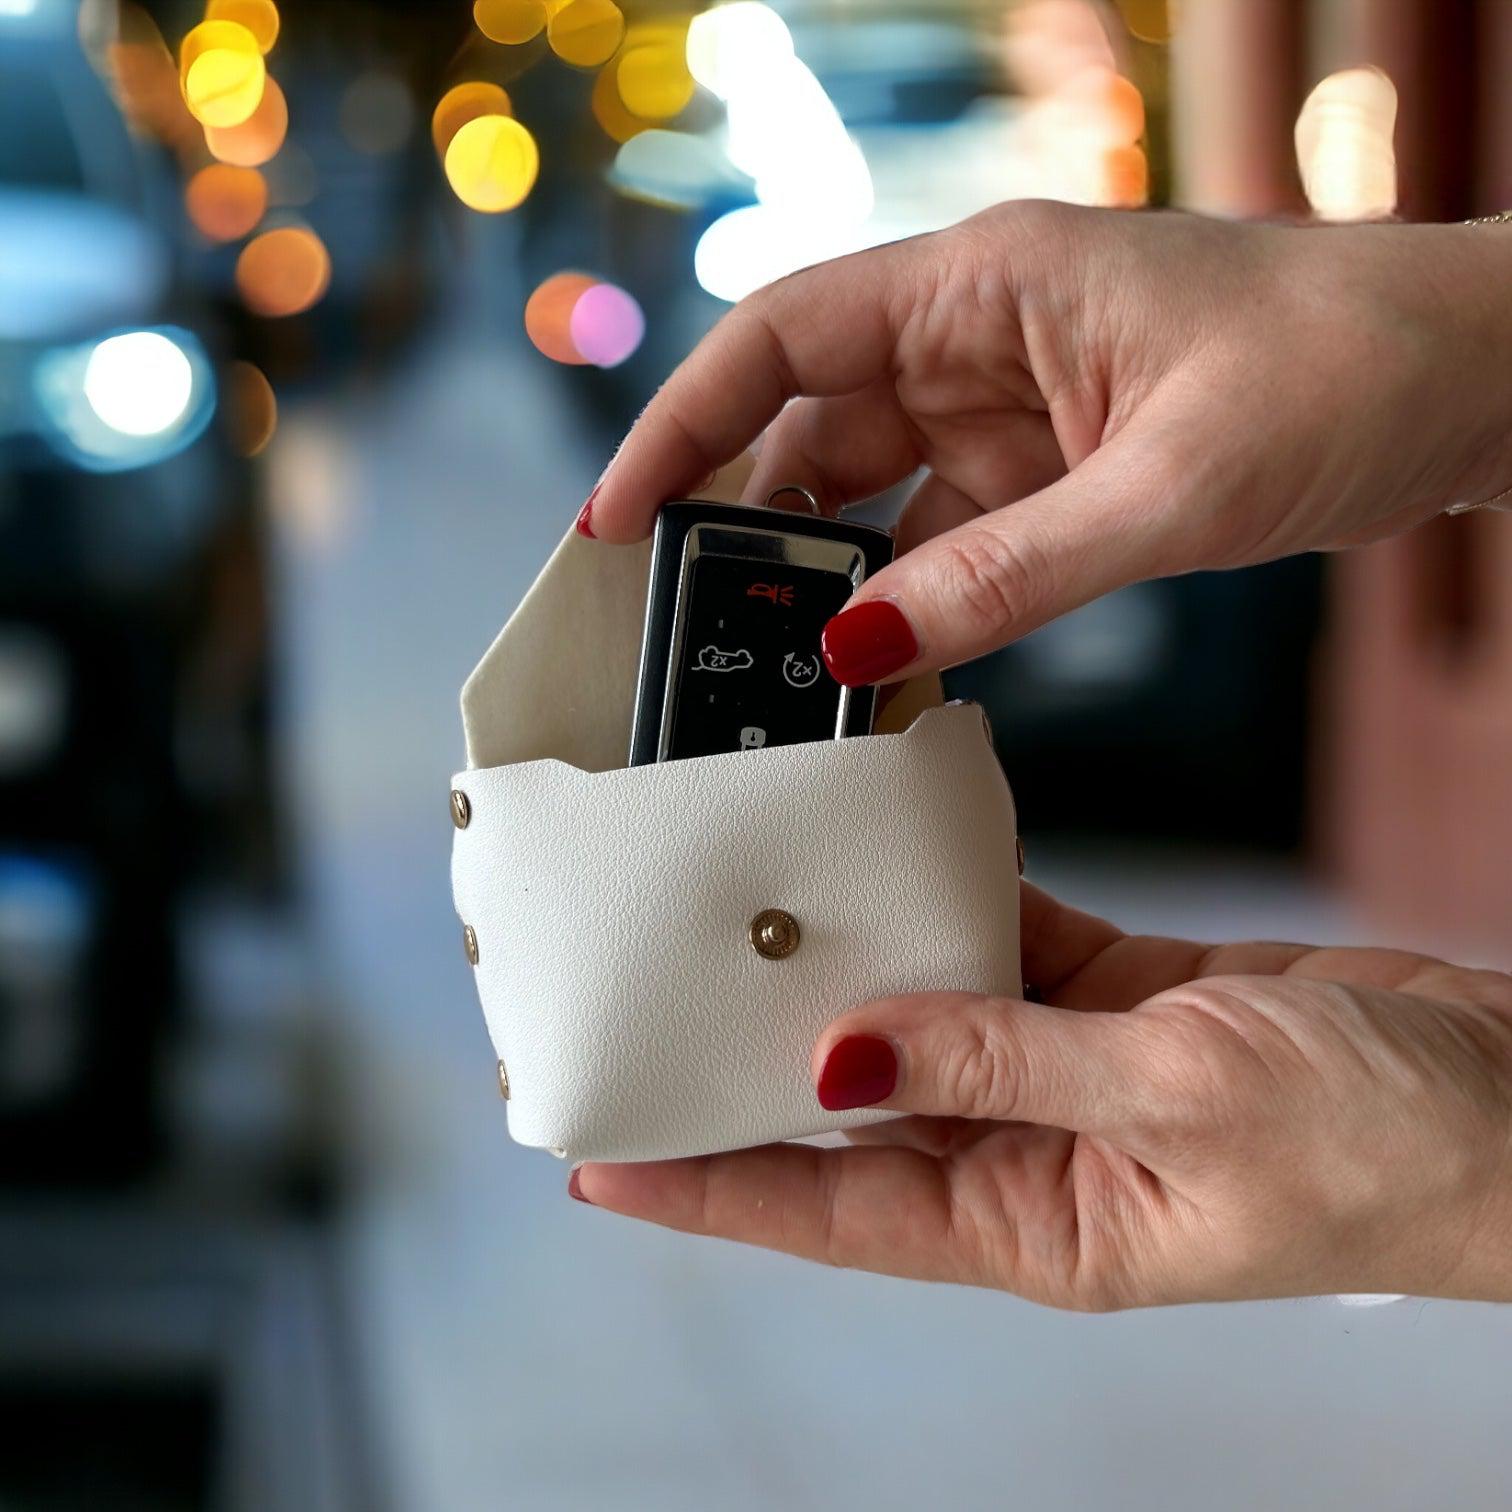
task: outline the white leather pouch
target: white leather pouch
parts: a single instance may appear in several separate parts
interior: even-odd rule
[[[650,547],[612,547],[570,533],[462,691],[468,769],[453,778],[453,890],[517,1140],[570,1158],[621,1161],[692,1155],[826,1132],[892,1116],[879,1112],[827,1113],[817,1104],[810,1073],[810,1052],[823,1027],[845,1009],[876,997],[923,990],[1019,991],[1016,825],[1013,803],[977,706],[940,706],[934,679],[899,696],[887,711],[898,732],[626,768]],[[798,923],[799,945],[776,959],[753,946],[752,922],[766,910],[782,910]],[[933,687],[935,707],[917,708]]]

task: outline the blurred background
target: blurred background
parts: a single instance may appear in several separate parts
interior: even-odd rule
[[[1512,0],[741,0],[711,8],[643,0],[160,0],[0,0],[0,1509],[1149,1508],[1506,1506],[1509,1313],[1444,1303],[1348,1309],[1332,1301],[1075,1319],[994,1296],[831,1273],[636,1227],[566,1201],[562,1167],[512,1146],[448,891],[447,775],[462,761],[456,693],[655,385],[731,302],[779,273],[1025,196],[1267,217],[1456,219],[1512,205]],[[1512,966],[1512,520],[1470,515],[1362,553],[1129,588],[951,677],[988,708],[1020,807],[1033,879],[1128,926],[1183,934],[1397,941]]]

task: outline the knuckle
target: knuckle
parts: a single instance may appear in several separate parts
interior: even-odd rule
[[[1008,1045],[1008,1033],[1003,1025],[975,1017],[963,1022],[940,1069],[940,1089],[943,1105],[963,1117],[1000,1118],[1010,1117],[1020,1098],[1023,1058]]]
[[[972,634],[996,638],[1023,621],[1045,588],[1046,563],[1033,561],[1023,545],[992,529],[976,529],[957,538],[943,537],[939,545],[940,558],[939,591],[945,611]]]

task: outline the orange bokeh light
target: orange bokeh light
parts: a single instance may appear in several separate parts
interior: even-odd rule
[[[468,81],[459,84],[447,91],[435,107],[431,125],[433,142],[438,154],[444,159],[446,151],[457,131],[470,121],[485,115],[512,116],[513,112],[509,96],[500,85],[484,81]]]
[[[225,376],[223,413],[232,447],[241,456],[254,457],[268,445],[277,427],[278,411],[276,396],[267,378],[259,368],[247,361],[234,361]]]
[[[548,40],[552,49],[563,61],[578,67],[596,67],[608,61],[618,49],[625,33],[624,15],[612,0],[570,0],[553,11],[548,22]]]
[[[570,335],[570,324],[573,311],[582,295],[595,285],[596,280],[584,274],[565,272],[548,277],[532,294],[525,307],[524,324],[529,339],[542,354],[556,362],[569,365],[587,365],[587,360],[576,348]]]
[[[547,25],[548,12],[543,0],[475,0],[473,8],[474,21],[480,32],[490,40],[505,45],[521,45],[535,38]]]
[[[224,20],[243,26],[253,35],[261,52],[267,54],[276,42],[280,28],[280,17],[274,0],[209,0],[205,14],[207,20]]]
[[[215,163],[200,169],[190,180],[185,189],[185,204],[190,220],[201,233],[215,241],[236,240],[251,233],[266,211],[269,190],[258,169]]]
[[[1139,208],[1146,204],[1148,196],[1148,163],[1144,151],[1138,146],[1121,146],[1108,150],[1104,158],[1105,197],[1101,202],[1109,206],[1123,208]]]
[[[320,300],[329,285],[331,269],[329,255],[320,237],[305,227],[280,227],[256,236],[242,251],[236,265],[236,283],[244,301],[254,313],[274,318],[302,313]]]
[[[640,133],[652,128],[654,124],[635,115],[627,108],[621,95],[616,64],[612,62],[598,74],[591,96],[591,108],[596,119],[604,131],[615,141],[622,144]]]
[[[204,131],[205,142],[212,155],[222,162],[242,167],[258,167],[272,159],[282,147],[288,128],[288,112],[285,96],[275,80],[270,77],[266,79],[262,98],[252,116],[240,125],[225,127],[205,126]]]

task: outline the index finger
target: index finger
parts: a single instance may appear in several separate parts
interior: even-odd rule
[[[731,310],[674,371],[635,424],[590,500],[591,535],[623,544],[648,535],[662,502],[685,495],[743,451],[794,396],[835,396],[859,390],[890,369],[898,331],[918,291],[914,285],[922,270],[916,241],[866,251],[807,269],[754,293]]]

